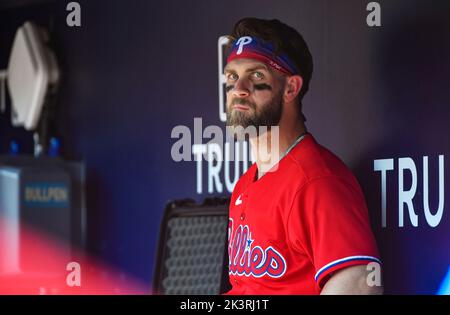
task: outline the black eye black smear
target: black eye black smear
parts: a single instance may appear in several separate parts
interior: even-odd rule
[[[234,89],[234,85],[229,85],[231,86],[226,86],[225,91],[226,89],[227,94],[230,90]]]
[[[254,87],[255,90],[272,90],[272,87],[270,85],[263,83],[261,84],[255,84]],[[231,86],[226,86],[225,90],[227,93],[233,89],[234,89],[234,85],[229,85]]]
[[[261,84],[255,84],[254,86],[255,90],[272,90],[272,87],[270,85],[263,83]]]

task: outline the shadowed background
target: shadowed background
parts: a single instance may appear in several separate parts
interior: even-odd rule
[[[207,194],[205,166],[203,170],[203,194],[196,194],[196,162],[175,163],[171,158],[171,130],[177,125],[193,126],[194,117],[203,117],[203,126],[224,124],[219,120],[217,39],[229,33],[235,21],[246,16],[277,18],[296,28],[305,38],[313,55],[315,68],[309,91],[304,100],[304,110],[309,130],[319,142],[333,151],[354,171],[365,193],[384,264],[386,293],[436,293],[450,265],[448,199],[448,188],[445,192],[444,214],[439,225],[433,229],[426,223],[423,211],[422,156],[429,156],[429,177],[430,207],[434,213],[438,203],[438,155],[448,156],[450,152],[448,139],[450,111],[448,104],[450,63],[449,21],[450,3],[442,1],[381,1],[382,27],[369,28],[366,23],[368,1],[237,1],[233,0],[221,1],[80,1],[83,26],[71,28],[66,25],[66,1],[0,1],[0,68],[6,68],[15,32],[28,19],[50,30],[63,79],[58,97],[59,136],[62,142],[62,157],[85,161],[87,174],[88,252],[150,284],[152,280],[160,223],[167,200],[189,197],[201,201],[204,197],[228,195],[226,191]],[[419,227],[412,227],[407,216],[403,228],[398,227],[398,159],[402,157],[411,157],[417,166],[418,184],[414,205],[419,218]],[[19,141],[23,154],[32,154],[32,133],[11,126],[9,108],[5,115],[0,115],[0,154],[7,154],[10,140]],[[387,228],[381,228],[381,175],[372,168],[374,159],[393,158],[395,170],[387,173]],[[405,190],[411,186],[410,174],[405,172]],[[445,178],[449,175],[446,159]]]

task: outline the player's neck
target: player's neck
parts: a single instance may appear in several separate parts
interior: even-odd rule
[[[269,131],[258,135],[258,137],[252,138],[250,140],[253,155],[255,158],[258,169],[258,173],[257,178],[259,178],[269,171],[276,171],[276,165],[295,142],[301,134],[306,133],[306,128],[302,120],[286,126],[280,123],[278,130],[272,129]]]

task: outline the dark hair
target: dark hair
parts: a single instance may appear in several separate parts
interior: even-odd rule
[[[309,83],[311,79],[313,70],[313,63],[312,56],[305,41],[298,31],[276,19],[268,20],[260,19],[251,17],[247,17],[240,20],[235,24],[231,36],[229,36],[230,41],[226,51],[230,50],[232,41],[244,36],[252,36],[273,44],[277,55],[286,54],[295,65],[299,71],[299,73],[303,80],[303,84],[300,92],[298,96],[300,105],[303,97],[309,89]]]

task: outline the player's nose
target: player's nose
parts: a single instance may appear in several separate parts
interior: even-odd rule
[[[239,78],[235,83],[234,88],[232,91],[232,95],[236,97],[246,97],[250,94],[250,90],[249,81],[243,78]]]

